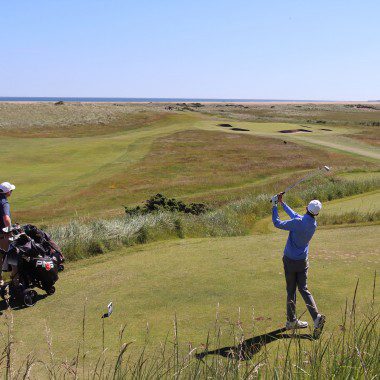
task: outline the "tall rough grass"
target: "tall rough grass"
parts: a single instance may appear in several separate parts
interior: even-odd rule
[[[380,211],[364,212],[354,211],[350,211],[352,212],[348,212],[336,214],[325,214],[318,217],[318,225],[333,225],[350,224],[361,223],[374,222],[380,221]]]
[[[196,215],[167,212],[158,212],[141,215],[132,215],[110,220],[97,220],[90,222],[83,222],[75,220],[66,225],[51,228],[49,232],[62,248],[68,259],[76,259],[103,253],[120,247],[160,240],[173,238],[196,237],[234,236],[243,235],[249,232],[255,222],[271,213],[270,194],[253,194],[236,201],[231,202],[219,208],[200,215]],[[294,191],[287,195],[287,202],[295,208],[306,204],[312,199],[316,198],[325,201],[362,193],[378,188],[378,181],[349,181],[330,179],[326,179],[320,183],[316,183],[300,191]],[[379,213],[374,212],[365,214],[355,213],[340,216],[320,215],[321,224],[337,224],[379,220]]]
[[[81,258],[102,253],[123,246],[127,246],[135,244],[142,244],[154,240],[158,240],[161,236],[172,237],[176,235],[176,221],[178,218],[175,214],[158,212],[153,214],[139,215],[123,218],[107,220],[97,220],[83,224],[80,220],[75,220],[66,225],[58,226],[50,230],[53,237],[61,247],[67,258],[72,259]]]
[[[328,322],[335,328],[324,332],[318,340],[303,340],[299,334],[287,334],[287,339],[255,347],[255,353],[248,356],[235,355],[228,358],[216,355],[205,356],[200,359],[196,354],[220,347],[221,325],[217,318],[212,332],[207,333],[206,345],[195,347],[180,340],[176,316],[173,320],[173,332],[157,347],[153,347],[148,332],[144,343],[131,342],[126,335],[125,325],[120,328],[118,340],[111,343],[114,347],[101,347],[99,353],[91,352],[95,360],[89,360],[89,346],[95,347],[86,340],[86,313],[84,308],[81,334],[75,356],[64,360],[55,355],[50,332],[46,326],[46,341],[47,353],[43,358],[30,354],[23,358],[17,356],[17,343],[13,338],[14,331],[12,310],[6,310],[5,315],[6,332],[3,338],[3,347],[0,362],[0,370],[5,379],[49,378],[56,379],[317,379],[378,379],[380,371],[380,342],[379,315],[375,303],[375,280],[374,282],[372,302],[365,308],[365,312],[358,313],[356,294],[356,288],[352,303],[346,302],[341,320]],[[235,326],[230,331],[227,339],[236,348],[248,336],[253,334]],[[104,334],[104,330],[98,332],[99,338]],[[107,349],[112,349],[112,355]]]

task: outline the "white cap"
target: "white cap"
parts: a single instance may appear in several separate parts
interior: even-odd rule
[[[322,205],[320,201],[318,200],[313,200],[308,204],[307,209],[310,213],[314,215],[318,215],[322,207]]]
[[[4,182],[0,184],[0,193],[7,193],[13,190],[15,190],[16,187],[12,184],[8,182]]]

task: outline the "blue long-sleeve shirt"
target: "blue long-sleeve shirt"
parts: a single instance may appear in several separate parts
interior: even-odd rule
[[[281,221],[278,214],[277,206],[274,206],[272,210],[272,219],[274,226],[280,229],[289,231],[288,239],[284,251],[284,255],[293,260],[303,260],[308,258],[309,243],[317,227],[317,223],[313,217],[307,214],[302,216],[293,211],[289,206],[283,203],[283,209],[288,214],[291,220]]]
[[[10,212],[10,207],[6,196],[2,194],[0,194],[0,234],[2,234],[3,233],[2,228],[4,228],[5,227],[3,219],[5,215],[9,216],[11,215]]]

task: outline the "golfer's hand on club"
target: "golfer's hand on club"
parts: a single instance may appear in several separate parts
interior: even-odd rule
[[[271,201],[274,206],[277,206],[279,202],[281,204],[283,203],[282,198],[284,193],[282,193],[284,192],[280,193],[276,195],[271,198]]]
[[[271,199],[272,204],[273,206],[277,206],[278,202],[278,195],[274,195]]]

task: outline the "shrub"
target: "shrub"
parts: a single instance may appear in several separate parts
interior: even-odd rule
[[[168,198],[164,195],[158,193],[154,196],[145,201],[145,203],[143,207],[138,206],[134,208],[129,208],[128,206],[124,206],[125,211],[127,215],[132,216],[130,215],[146,214],[161,211],[178,212],[198,215],[204,213],[210,209],[203,203],[192,203],[189,205],[187,205],[183,202],[174,198]]]

